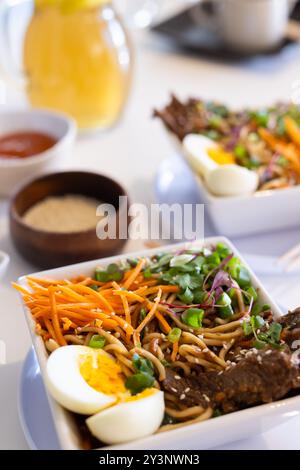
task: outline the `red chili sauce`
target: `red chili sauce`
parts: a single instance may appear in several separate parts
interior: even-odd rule
[[[51,136],[43,133],[31,131],[21,131],[12,133],[0,136],[0,158],[25,158],[40,154],[45,151],[54,146],[58,142]]]

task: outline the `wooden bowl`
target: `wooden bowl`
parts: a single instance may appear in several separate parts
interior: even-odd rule
[[[12,197],[10,205],[10,230],[13,241],[18,251],[29,261],[35,265],[46,269],[109,256],[120,253],[127,240],[118,238],[119,230],[119,220],[127,220],[127,227],[129,220],[126,206],[119,207],[119,196],[127,196],[126,191],[115,181],[100,174],[82,171],[69,171],[44,175],[26,184]],[[58,233],[43,231],[32,227],[25,224],[22,218],[26,211],[38,202],[49,196],[56,196],[66,194],[77,194],[95,198],[102,202],[112,204],[116,210],[116,216],[117,238],[101,240],[96,236],[96,228],[74,233]]]

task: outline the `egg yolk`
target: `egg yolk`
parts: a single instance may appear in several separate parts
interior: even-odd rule
[[[158,390],[154,388],[149,388],[147,389],[146,389],[142,392],[138,394],[131,396],[125,399],[125,402],[130,402],[139,400],[150,396],[156,393]]]
[[[79,359],[79,366],[81,375],[88,384],[90,386],[97,391],[107,395],[118,395],[126,392],[125,383],[125,378],[122,373],[121,367],[109,356],[106,354],[102,354],[98,352],[97,354],[92,354],[82,355]]]
[[[235,163],[235,159],[233,155],[232,154],[227,152],[220,147],[215,148],[215,147],[207,150],[207,152],[210,158],[218,164],[221,165],[229,164],[233,164]]]

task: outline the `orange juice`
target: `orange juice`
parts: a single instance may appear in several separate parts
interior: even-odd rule
[[[71,9],[63,8],[61,4],[67,0],[37,0],[36,9],[25,36],[24,51],[24,65],[26,74],[28,78],[27,93],[30,101],[33,106],[50,108],[68,113],[76,119],[80,128],[86,129],[105,128],[114,124],[121,112],[128,93],[130,77],[130,51],[126,35],[120,23],[108,1],[102,0],[93,0],[91,5],[91,0],[79,0],[80,7]]]

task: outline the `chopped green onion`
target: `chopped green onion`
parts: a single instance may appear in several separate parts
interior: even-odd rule
[[[145,278],[147,279],[152,277],[152,273],[150,269],[148,267],[143,273],[144,278]]]
[[[231,252],[229,248],[224,244],[222,243],[218,243],[216,246],[216,250],[219,255],[222,258],[220,259],[224,259],[229,256]]]
[[[140,313],[140,320],[143,321],[147,315],[147,310],[145,308],[141,308]]]
[[[231,299],[227,293],[223,292],[219,298],[217,300],[218,305],[222,305],[221,306],[218,311],[221,318],[224,319],[231,317],[234,313],[231,303]]]
[[[88,346],[95,349],[101,349],[105,346],[106,342],[106,340],[103,336],[96,334],[92,336],[89,342]]]
[[[117,264],[113,263],[109,265],[105,271],[99,270],[101,269],[96,269],[95,276],[96,280],[100,282],[118,281],[122,280],[123,276],[123,272],[120,267]]]
[[[155,380],[154,377],[149,374],[144,372],[140,372],[140,373],[135,374],[127,378],[125,383],[125,387],[130,390],[133,395],[140,393],[144,390],[153,386]]]
[[[182,331],[180,328],[176,328],[176,327],[170,331],[168,335],[168,339],[171,343],[175,343],[179,341]]]
[[[154,369],[152,363],[149,359],[140,357],[137,353],[135,353],[132,358],[132,362],[135,370],[137,372],[143,372],[152,375],[154,374]]]
[[[271,310],[271,306],[268,304],[264,304],[262,307],[262,311],[264,312],[269,311]]]
[[[245,147],[241,145],[237,145],[234,149],[234,153],[236,157],[241,158],[243,158],[247,156],[247,151],[246,147]]]
[[[201,328],[202,326],[202,321],[205,313],[203,309],[194,308],[190,308],[183,313],[181,317],[183,322],[183,323],[194,328]]]

